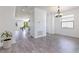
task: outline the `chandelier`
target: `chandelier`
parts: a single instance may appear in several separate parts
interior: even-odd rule
[[[59,6],[58,6],[56,15],[54,16],[56,17],[59,18],[57,17],[62,17],[62,14]]]

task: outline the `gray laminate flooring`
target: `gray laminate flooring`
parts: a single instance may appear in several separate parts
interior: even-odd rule
[[[75,52],[78,53],[79,51],[79,39],[77,38],[68,37],[68,36],[54,34],[54,35],[47,34],[47,36],[46,37],[36,38],[36,39],[31,37],[27,35],[28,36],[27,38],[25,34],[25,37],[22,32],[21,32],[17,34],[16,39],[17,37],[16,43],[12,45],[12,47],[7,49],[1,48],[0,49],[0,53],[71,53]]]

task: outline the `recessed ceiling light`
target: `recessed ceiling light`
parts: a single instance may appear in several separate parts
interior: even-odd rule
[[[23,8],[22,11],[25,11]]]

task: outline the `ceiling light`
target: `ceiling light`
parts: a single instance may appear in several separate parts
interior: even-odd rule
[[[22,11],[25,11],[23,8]]]
[[[58,6],[56,15],[54,16],[57,17],[62,17],[62,14],[59,6]]]

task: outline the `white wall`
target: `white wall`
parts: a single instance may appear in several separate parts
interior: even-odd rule
[[[47,33],[52,34],[56,33],[55,32],[54,23],[54,14],[50,12],[47,13],[46,22],[46,29]]]
[[[61,19],[56,18],[55,21],[55,33],[60,34],[61,34],[74,37],[78,37],[79,39],[79,8],[75,8],[77,9],[74,9],[63,12],[63,15],[67,15],[74,14],[74,29],[62,29],[61,26],[61,22],[60,21]]]
[[[11,6],[13,7],[9,7],[5,6],[7,7],[4,6],[2,7],[0,7],[0,33],[4,32],[6,30],[13,32],[16,30],[15,23],[15,7]]]
[[[12,32],[14,34],[16,29],[15,22],[16,22],[15,17],[15,7],[11,6],[13,7],[7,6],[2,6],[4,7],[0,6],[0,34],[6,30]],[[0,39],[1,39],[1,38],[0,37]],[[13,37],[13,39],[14,39],[14,38]],[[14,43],[14,40],[13,41]]]
[[[35,18],[34,16],[35,20],[35,36],[38,37],[46,36],[46,11],[41,9],[35,8]]]
[[[34,37],[34,31],[35,33],[34,28],[34,10],[32,10],[32,14],[30,18],[30,35]]]
[[[31,35],[36,38],[44,36],[46,36],[46,11],[38,8],[34,8],[34,12],[32,17],[31,20]]]

